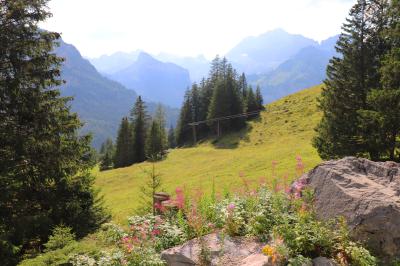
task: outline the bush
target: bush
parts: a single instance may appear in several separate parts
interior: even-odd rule
[[[59,225],[54,228],[50,237],[49,238],[48,242],[44,245],[46,249],[46,251],[54,250],[63,248],[69,244],[70,244],[75,241],[75,234],[71,232],[72,228],[71,227],[67,227],[63,225]]]

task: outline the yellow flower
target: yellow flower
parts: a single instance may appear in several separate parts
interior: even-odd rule
[[[274,247],[269,245],[267,245],[263,247],[262,252],[267,256],[271,258],[271,262],[274,264],[278,261],[279,257],[279,255]]]
[[[275,253],[275,248],[269,245],[267,245],[263,247],[262,251],[265,255],[269,256],[273,256]]]

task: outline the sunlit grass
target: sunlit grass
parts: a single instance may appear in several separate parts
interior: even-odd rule
[[[184,187],[188,191],[199,188],[205,192],[210,192],[214,180],[217,191],[232,190],[241,185],[241,179],[238,175],[244,175],[248,180],[256,181],[263,177],[267,179],[271,179],[272,161],[277,161],[276,172],[278,176],[288,175],[290,181],[295,177],[295,156],[301,156],[307,170],[311,169],[321,161],[316,151],[311,145],[311,140],[314,134],[314,128],[320,118],[320,114],[317,110],[317,104],[316,99],[320,92],[322,86],[317,86],[283,98],[269,105],[258,120],[251,122],[248,129],[241,132],[232,133],[218,141],[210,140],[191,148],[185,148],[172,150],[164,161],[156,163],[157,172],[161,174],[165,190],[172,193],[177,186]],[[150,168],[150,163],[142,163],[133,166],[102,172],[95,171],[96,179],[96,186],[100,188],[107,204],[112,212],[114,221],[122,224],[126,224],[126,217],[132,214],[139,203],[139,191],[146,177],[145,170]]]

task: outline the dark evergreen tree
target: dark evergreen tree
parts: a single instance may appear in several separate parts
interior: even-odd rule
[[[208,81],[204,79],[200,82],[199,90],[200,88],[200,100],[199,115],[198,119],[199,121],[203,121],[207,119],[207,118],[209,107],[213,93],[213,88],[212,84],[208,79]],[[210,129],[208,125],[204,123],[205,124],[201,124],[196,127],[198,137],[201,138],[207,137],[208,133],[209,133]]]
[[[184,101],[182,108],[181,107],[176,134],[177,143],[180,147],[181,146],[190,141],[191,141],[192,137],[192,130],[189,125],[187,124],[192,122],[193,117],[191,112],[192,110],[191,97],[191,93],[189,89],[188,89],[185,94]]]
[[[91,137],[86,135],[80,137],[78,132],[82,125],[76,114],[70,111],[70,98],[61,97],[57,87],[63,83],[60,79],[60,66],[63,60],[54,54],[53,48],[60,36],[56,33],[40,30],[38,24],[51,16],[47,9],[47,0],[13,0],[0,2],[0,260],[2,265],[16,265],[20,256],[28,250],[38,250],[51,233],[51,229],[62,223],[72,228],[77,237],[81,237],[95,229],[108,218],[101,205],[101,200],[93,188],[93,178],[90,171],[94,164],[90,145]]]
[[[231,115],[239,114],[243,113],[243,101],[241,97],[237,80],[235,78],[235,74],[230,64],[223,62],[219,69],[224,75],[218,79],[216,84],[213,90],[213,96],[210,103],[208,115],[208,119],[213,119]],[[235,118],[237,119],[227,120],[220,122],[220,130],[225,130],[238,129],[244,125],[244,120],[240,118]]]
[[[264,110],[265,108],[263,102],[263,97],[261,91],[260,86],[257,86],[256,91],[256,92],[255,96],[258,109],[259,110]]]
[[[200,121],[201,119],[200,111],[201,107],[199,88],[197,84],[196,83],[192,85],[190,99],[191,97],[191,108],[192,120],[193,122]]]
[[[111,138],[107,138],[107,140],[106,141],[102,143],[100,150],[100,155],[102,155],[106,154],[107,151],[111,151],[111,153],[115,150],[113,140]]]
[[[312,142],[323,159],[334,158],[350,155],[363,155],[368,154],[370,158],[375,159],[379,157],[377,151],[367,140],[369,133],[366,127],[360,126],[360,110],[367,108],[367,95],[374,88],[379,87],[379,76],[376,71],[379,67],[379,60],[383,49],[376,47],[382,29],[380,25],[376,25],[377,19],[370,14],[381,8],[378,3],[383,1],[373,1],[359,0],[353,7],[346,22],[342,27],[343,31],[336,45],[336,49],[340,56],[332,59],[327,68],[327,77],[320,101],[320,107],[323,113],[323,117],[316,129],[317,135]]]
[[[368,93],[367,100],[367,108],[359,111],[360,117],[360,125],[366,133],[365,141],[368,143],[369,150],[374,150],[380,160],[400,160],[399,156],[397,155],[400,144],[399,140],[400,134],[400,41],[400,2],[398,1],[392,1],[387,16],[387,28],[384,33],[384,37],[388,50],[387,54],[383,57],[381,67],[379,72],[381,79],[380,87],[372,90]]]
[[[161,141],[160,134],[160,127],[157,121],[153,120],[150,127],[149,131],[147,135],[146,144],[146,154],[147,158],[160,159],[161,159],[164,152]]]
[[[146,141],[148,126],[149,118],[147,114],[146,107],[144,102],[141,98],[141,96],[139,96],[136,101],[134,106],[131,112],[131,118],[133,129],[133,162],[136,163],[142,162],[146,160],[146,154],[145,149]]]
[[[101,162],[100,163],[100,171],[103,171],[108,170],[113,168],[113,160],[114,162],[113,154],[111,152],[107,151],[102,158]]]
[[[167,146],[168,145],[167,140],[165,126],[165,117],[164,112],[161,106],[159,106],[153,119],[147,136],[146,145],[146,154],[147,158],[154,160],[163,158],[166,152]]]
[[[251,112],[259,110],[259,105],[258,105],[256,97],[253,91],[252,87],[250,87],[248,88],[247,97],[247,103],[246,101],[247,108],[247,112]]]
[[[168,132],[168,147],[172,149],[176,148],[177,144],[176,142],[175,131],[174,127],[171,125]]]
[[[245,73],[242,73],[242,74],[239,79],[239,90],[241,91],[242,95],[243,102],[245,103],[247,102],[247,98],[248,86],[246,78]]]
[[[111,169],[113,168],[113,163],[115,151],[115,148],[113,142],[111,138],[108,138],[102,145],[100,151],[100,169],[101,171]]]
[[[114,158],[114,167],[116,168],[125,167],[130,165],[133,163],[132,159],[133,141],[133,135],[131,126],[127,117],[124,117],[121,122],[119,129],[117,138],[116,143]]]
[[[162,105],[158,105],[157,108],[156,112],[154,116],[154,119],[157,123],[159,127],[159,136],[161,145],[160,148],[161,154],[165,154],[165,152],[168,147],[168,142],[166,126],[166,121],[164,107],[163,109]]]

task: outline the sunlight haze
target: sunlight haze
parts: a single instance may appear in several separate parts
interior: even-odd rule
[[[340,33],[340,28],[350,8],[356,2],[352,0],[283,0],[279,1],[261,0],[234,1],[230,0],[204,0],[200,1],[188,0],[149,0],[145,1],[119,0],[110,1],[102,0],[52,0],[49,5],[54,16],[42,26],[46,29],[61,32],[64,40],[77,46],[85,57],[95,57],[105,54],[111,54],[117,51],[123,51],[127,52],[141,49],[154,54],[165,52],[183,56],[194,56],[203,54],[210,59],[217,54],[224,54],[244,38],[248,36],[255,36],[276,28],[281,28],[291,33],[300,34],[319,41]]]

